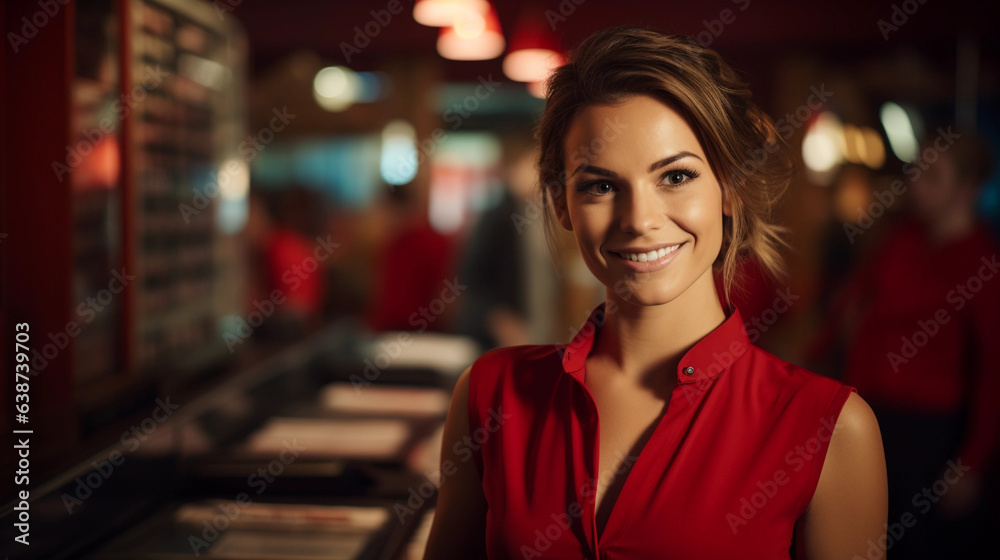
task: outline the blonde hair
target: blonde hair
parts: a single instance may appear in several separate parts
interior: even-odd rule
[[[633,95],[649,95],[669,105],[684,117],[697,136],[731,204],[733,217],[723,217],[723,245],[716,263],[721,269],[727,302],[740,259],[754,258],[774,277],[784,273],[779,250],[783,229],[772,222],[774,207],[790,181],[792,166],[784,140],[780,138],[770,118],[752,102],[750,90],[733,69],[714,51],[685,36],[669,35],[640,27],[616,27],[592,33],[572,54],[570,62],[555,70],[546,82],[547,104],[536,133],[540,146],[539,170],[545,216],[551,232],[552,226],[551,207],[565,196],[564,141],[572,120],[583,108],[596,104],[613,104]]]

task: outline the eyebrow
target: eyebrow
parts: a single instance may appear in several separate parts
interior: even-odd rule
[[[648,169],[647,173],[651,173],[663,167],[686,157],[693,157],[699,160],[703,161],[701,157],[689,151],[682,151],[675,154],[654,162]],[[571,176],[581,171],[596,175],[614,178],[618,178],[618,174],[610,170],[592,165],[582,164],[574,170]]]

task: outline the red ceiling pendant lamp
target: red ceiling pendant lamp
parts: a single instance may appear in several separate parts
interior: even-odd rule
[[[566,60],[556,35],[548,25],[543,13],[536,8],[528,8],[522,14],[515,29],[508,52],[503,62],[503,73],[511,80],[529,83],[529,92],[539,97],[544,97],[541,84],[554,69],[564,64]]]
[[[485,11],[467,10],[458,12],[451,25],[441,28],[437,42],[437,50],[442,57],[452,60],[487,60],[495,58],[502,54],[506,45],[495,9],[492,4],[487,2]]]
[[[489,8],[488,0],[417,0],[414,5],[413,14],[415,20],[421,24],[432,27],[448,27],[453,24],[457,16],[469,12],[485,13]]]

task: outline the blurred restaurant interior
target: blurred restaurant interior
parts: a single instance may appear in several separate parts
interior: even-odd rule
[[[12,558],[177,558],[206,554],[226,558],[420,559],[433,515],[444,421],[456,377],[482,353],[500,345],[567,343],[605,293],[581,260],[572,233],[547,227],[539,200],[534,127],[545,106],[544,78],[590,33],[614,25],[638,25],[690,36],[714,49],[739,70],[788,145],[798,171],[778,209],[778,221],[788,228],[787,278],[770,280],[749,262],[736,301],[754,343],[784,359],[840,379],[849,360],[850,320],[833,321],[854,272],[920,207],[916,186],[935,179],[941,140],[978,137],[987,153],[949,160],[976,177],[974,212],[994,240],[1000,235],[1000,170],[985,164],[1000,154],[1000,11],[995,3],[930,0],[635,2],[591,0],[285,0],[12,0],[0,6],[6,40],[0,71],[3,98],[0,331],[6,380],[0,391],[3,475],[0,554]],[[1000,515],[984,504],[999,497],[996,460],[982,473],[973,526],[1000,529]],[[992,348],[999,331],[984,326],[969,339]],[[982,294],[997,294],[1000,282],[981,277]],[[17,363],[30,363],[30,378],[14,382]],[[986,295],[967,302],[977,310],[999,301]],[[27,431],[31,453],[15,453]],[[30,547],[16,540],[30,527]]]

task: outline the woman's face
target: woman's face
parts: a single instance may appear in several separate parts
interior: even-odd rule
[[[580,112],[571,123],[565,141],[565,167],[568,179],[564,198],[554,205],[561,224],[574,233],[587,267],[610,292],[641,305],[656,305],[671,302],[694,285],[714,285],[711,268],[721,249],[723,214],[731,215],[729,204],[695,134],[683,117],[669,106],[649,96],[633,96],[615,105],[591,105]]]

